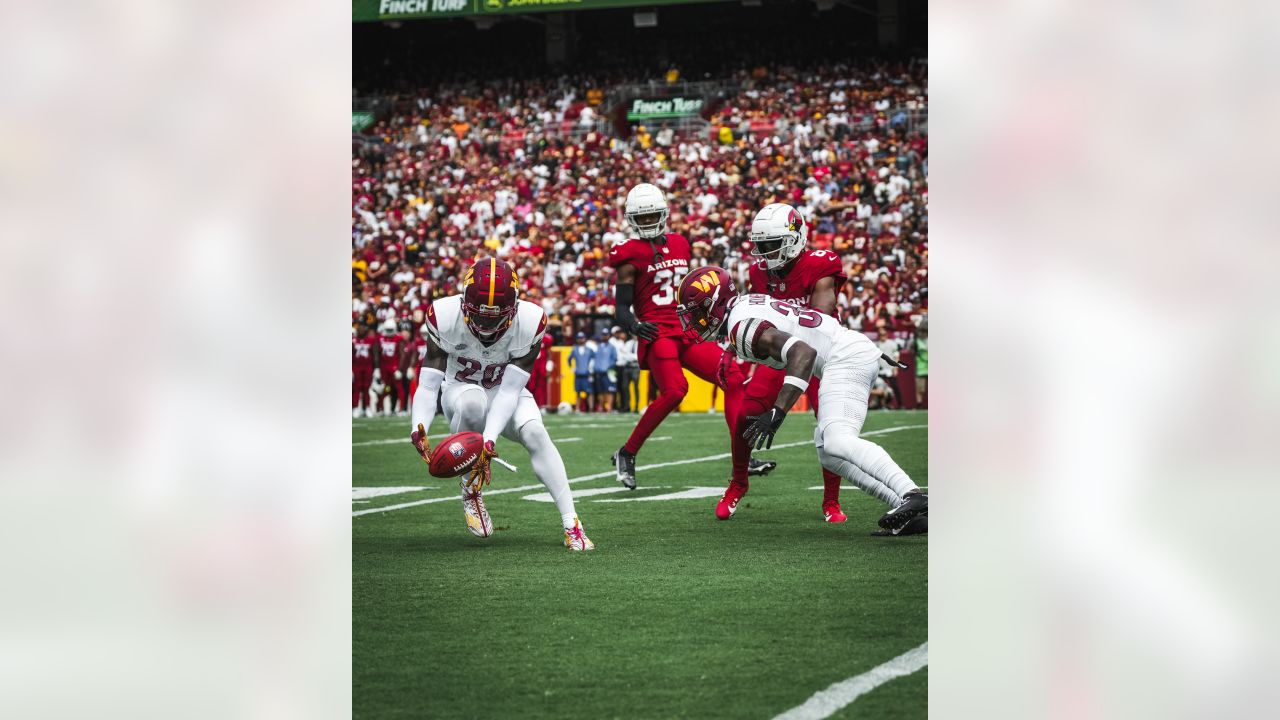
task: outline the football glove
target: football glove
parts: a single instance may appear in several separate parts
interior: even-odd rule
[[[775,434],[784,420],[787,412],[774,406],[767,412],[757,416],[745,418],[752,422],[742,435],[749,445],[757,450],[770,448]]]
[[[430,465],[430,447],[426,432],[422,423],[418,423],[417,430],[411,432],[411,442],[423,460]]]
[[[628,329],[631,333],[644,340],[651,342],[657,339],[659,335],[659,328],[656,324],[649,322],[632,321]]]
[[[489,484],[491,480],[491,460],[497,456],[494,440],[485,441],[481,451],[467,478],[467,488],[474,492]]]

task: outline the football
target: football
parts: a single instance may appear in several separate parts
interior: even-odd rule
[[[449,436],[440,441],[430,452],[429,473],[436,478],[452,478],[461,476],[470,470],[476,461],[484,443],[482,434],[474,431],[464,431]]]

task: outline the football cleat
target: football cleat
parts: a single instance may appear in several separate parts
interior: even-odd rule
[[[575,516],[574,526],[570,528],[565,528],[564,541],[564,546],[568,548],[572,551],[584,551],[594,549],[594,545],[591,541],[585,534],[582,529],[580,521]]]
[[[612,463],[617,469],[617,473],[616,478],[623,486],[630,490],[636,489],[635,464],[635,460],[636,456],[626,451],[625,448],[621,448],[613,455]]]
[[[357,407],[352,409],[352,418],[361,418],[362,414],[360,408]]]
[[[777,467],[776,461],[768,460],[762,460],[752,457],[749,461],[747,472],[748,476],[765,476]]]
[[[922,534],[928,534],[928,515],[917,515],[897,530],[879,530],[870,534],[874,536],[902,536]]]
[[[824,501],[822,505],[822,510],[825,521],[831,523],[842,523],[846,521],[847,517],[842,511],[840,505],[837,501]]]
[[[716,506],[715,511],[716,517],[721,520],[727,520],[734,514],[741,498],[747,494],[749,487],[747,484],[731,481],[724,494]]]
[[[917,490],[908,493],[903,497],[903,501],[896,507],[887,512],[879,519],[878,524],[882,529],[898,534],[912,518],[921,515],[928,515],[928,496]]]
[[[493,532],[492,522],[480,492],[468,490],[464,484],[462,494],[462,501],[467,528],[472,534],[478,537],[490,537]]]

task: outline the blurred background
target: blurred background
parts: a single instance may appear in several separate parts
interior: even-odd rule
[[[550,346],[529,387],[543,407],[640,411],[650,399],[649,383],[625,348],[632,338],[612,331],[614,273],[604,260],[610,247],[632,236],[622,215],[626,191],[642,181],[659,185],[671,205],[670,229],[690,239],[695,265],[725,266],[745,288],[751,219],[768,202],[786,202],[799,208],[810,227],[809,247],[838,254],[850,279],[838,299],[840,320],[876,340],[908,366],[904,372],[885,364],[878,406],[916,408],[927,401],[927,347],[929,198],[927,12],[924,2],[757,2],[599,2],[541,3],[533,15],[516,3],[356,3],[353,45],[352,277],[353,362],[373,365],[361,345],[379,337],[377,378],[353,388],[353,415],[408,413],[426,302],[458,292],[462,273],[476,260],[495,255],[517,269],[525,299],[541,304],[549,317]],[[578,402],[566,358],[578,332],[592,357],[601,342],[618,345],[617,367],[595,369],[624,378]],[[710,385],[690,375],[691,390],[680,410],[701,413],[723,404]]]

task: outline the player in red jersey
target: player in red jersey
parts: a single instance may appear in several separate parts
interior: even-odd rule
[[[379,352],[378,372],[384,387],[378,398],[375,407],[375,412],[381,414],[385,399],[391,397],[391,403],[387,411],[388,416],[394,414],[397,406],[402,400],[403,393],[400,386],[403,375],[399,369],[400,362],[404,347],[404,340],[397,331],[394,320],[388,319],[382,324],[378,338]]]
[[[765,294],[836,317],[836,296],[846,279],[838,256],[827,250],[806,250],[807,228],[799,212],[790,205],[775,203],[766,206],[756,215],[751,228],[752,256],[758,259],[750,268],[750,292]],[[716,507],[716,517],[726,520],[733,515],[740,500],[748,491],[747,469],[752,447],[738,430],[748,427],[748,418],[760,415],[771,407],[783,385],[785,371],[758,364],[746,386],[736,385],[726,388],[726,402],[730,393],[744,394],[743,398],[734,404],[741,408],[733,423],[732,444],[733,469],[730,484]],[[828,470],[822,469],[824,490],[821,508],[826,522],[844,522],[846,518],[839,505],[840,476]],[[817,414],[819,379],[814,377],[806,391],[813,411]]]
[[[415,329],[411,321],[406,320],[401,322],[402,335],[407,337],[398,368],[404,378],[407,397],[412,398],[416,388],[416,379],[423,361],[426,355],[427,344],[423,335],[424,331],[420,328]]]
[[[553,367],[550,357],[550,350],[553,344],[553,340],[549,334],[544,334],[542,337],[540,354],[534,364],[527,387],[533,395],[535,402],[539,408],[545,408],[547,404],[549,391],[548,384],[549,377]]]
[[[353,417],[359,417],[369,412],[369,393],[373,377],[373,372],[379,359],[379,348],[376,338],[372,335],[370,325],[361,322],[357,327],[357,336],[352,339],[353,399]]]
[[[658,389],[657,398],[647,407],[627,441],[613,456],[618,481],[631,490],[636,487],[635,458],[645,441],[662,421],[680,405],[689,388],[682,367],[709,382],[723,386],[718,377],[724,351],[714,342],[691,341],[685,334],[676,314],[676,289],[689,268],[691,250],[689,242],[680,234],[667,232],[666,222],[669,212],[665,198],[656,186],[645,183],[632,188],[626,199],[625,217],[637,236],[613,247],[608,258],[609,265],[616,269],[616,323],[638,337],[638,360],[641,368],[647,368]],[[746,376],[734,363],[726,382],[740,384]],[[726,423],[739,413],[726,394]]]

